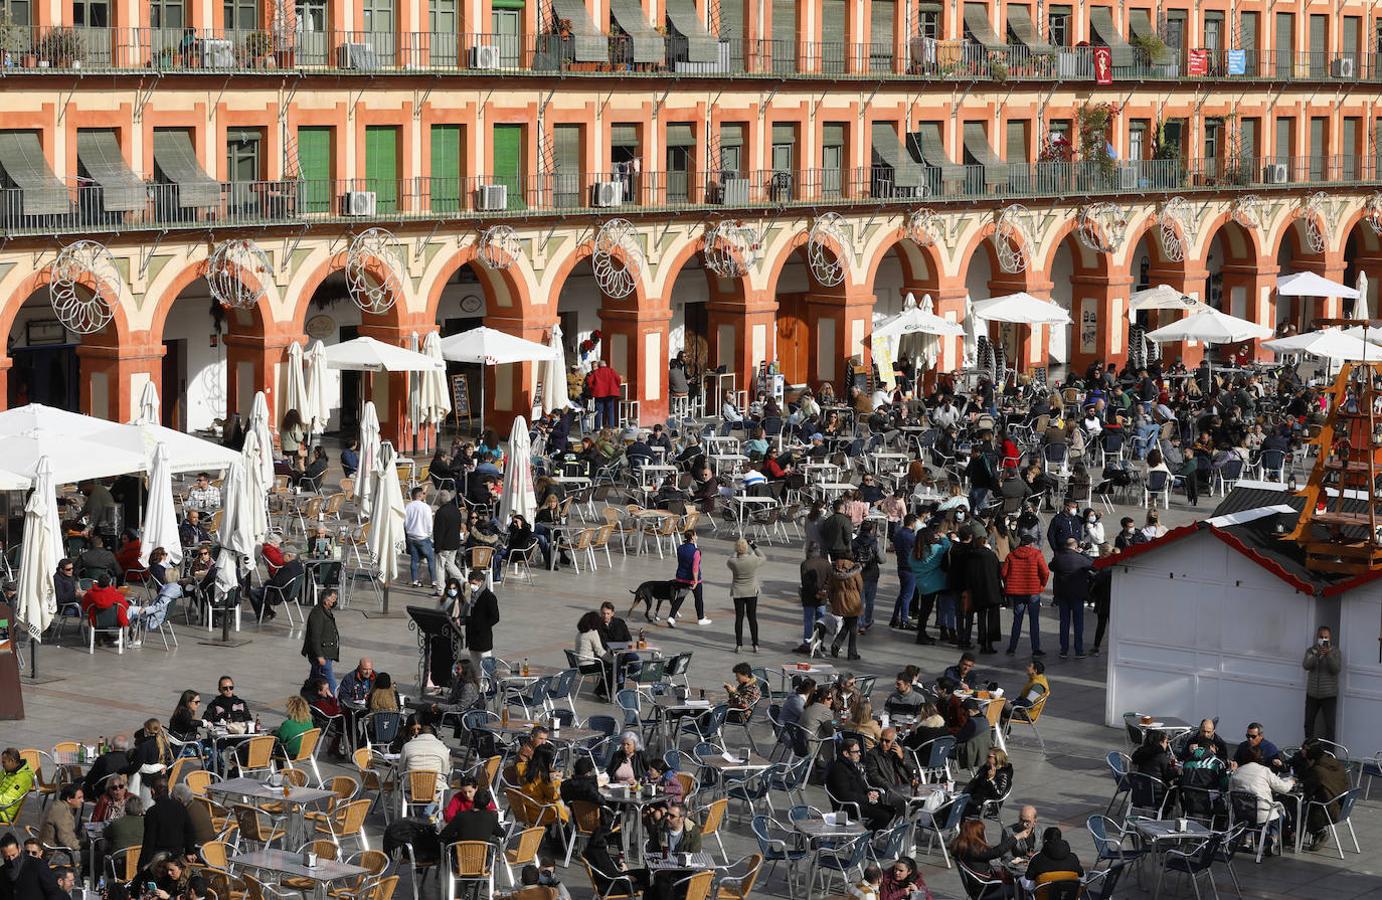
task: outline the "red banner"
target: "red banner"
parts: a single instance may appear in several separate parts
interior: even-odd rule
[[[1111,48],[1097,45],[1093,50],[1093,57],[1096,83],[1100,85],[1109,85],[1113,83],[1112,61]]]
[[[1188,51],[1187,74],[1191,76],[1205,76],[1208,72],[1208,52],[1203,49],[1192,49]]]

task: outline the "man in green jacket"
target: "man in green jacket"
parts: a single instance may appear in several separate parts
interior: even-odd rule
[[[33,788],[34,780],[34,772],[23,759],[16,748],[11,747],[0,752],[0,824],[13,824],[17,818],[24,799]]]
[[[334,676],[333,663],[339,660],[340,644],[338,628],[333,611],[339,598],[336,589],[327,589],[321,593],[318,603],[311,611],[306,623],[302,655],[308,659],[311,667],[309,679],[319,677],[325,679],[334,694],[337,688],[337,682]]]

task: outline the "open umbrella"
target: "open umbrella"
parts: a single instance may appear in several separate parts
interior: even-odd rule
[[[247,432],[257,432],[259,439],[259,447],[263,448],[258,457],[261,480],[266,485],[271,485],[274,480],[273,457],[273,443],[266,398],[263,391],[258,391],[254,398]]]
[[[304,354],[300,344],[295,341],[290,343],[287,352],[287,370],[286,401],[288,409],[296,409],[304,422],[309,421],[308,412],[309,399],[304,364]]]
[[[159,446],[155,451],[149,476],[148,499],[142,523],[140,563],[147,568],[151,553],[158,547],[164,547],[171,564],[176,565],[182,561],[182,552],[178,521],[173,497],[168,452],[164,446]]]
[[[354,491],[361,517],[368,519],[370,515],[374,484],[373,474],[378,462],[380,450],[380,427],[376,409],[372,401],[367,401],[364,405],[360,426],[359,468],[354,481]]]
[[[330,414],[330,404],[327,393],[327,366],[325,348],[321,341],[317,339],[305,354],[306,369],[307,399],[306,407],[299,411],[313,434],[322,434],[326,429]]]
[[[1166,284],[1162,284],[1133,293],[1129,301],[1129,313],[1135,313],[1143,310],[1162,309],[1172,309],[1193,310],[1203,305],[1196,299]]]
[[[145,381],[141,393],[134,423],[161,424],[161,406],[157,388],[152,381]]]
[[[1210,344],[1234,343],[1247,340],[1269,338],[1274,333],[1271,328],[1243,319],[1229,315],[1211,307],[1206,306],[1170,324],[1147,333],[1146,338],[1161,343],[1176,341],[1195,340]]]
[[[327,366],[332,369],[379,372],[399,372],[426,371],[445,367],[443,363],[420,352],[382,342],[372,338],[363,336],[326,348],[325,353]]]
[[[507,459],[504,474],[500,504],[500,523],[506,523],[512,514],[521,514],[531,524],[535,518],[537,506],[531,464],[531,444],[528,425],[523,416],[519,416],[514,420],[509,441]]]
[[[383,585],[382,613],[388,613],[389,586],[399,575],[399,555],[404,549],[404,521],[405,511],[401,485],[398,478],[395,452],[391,442],[381,442],[378,451],[378,464],[367,477],[373,484],[373,513],[370,517],[369,550],[378,567],[379,576]]]
[[[544,344],[527,340],[484,326],[447,337],[441,343],[443,358],[458,362],[476,364],[483,367],[525,362],[555,361],[559,367],[562,363],[562,356],[559,350]],[[480,381],[480,423],[482,432],[484,427],[486,379],[482,370]]]
[[[974,315],[981,320],[1030,325],[1051,324],[1071,324],[1070,314],[1057,304],[1042,300],[1025,292],[997,297],[975,302],[973,306]]]
[[[1333,361],[1382,362],[1382,346],[1364,340],[1347,332],[1334,327],[1321,330],[1263,342],[1263,346],[1279,353],[1303,353]],[[1382,340],[1382,331],[1376,336]]]
[[[35,469],[33,490],[26,504],[14,616],[23,624],[31,639],[31,674],[36,675],[36,646],[57,611],[53,575],[63,551],[61,526],[58,518],[52,469],[46,458],[40,458]]]
[[[1277,287],[1278,296],[1322,298],[1337,297],[1347,299],[1357,299],[1358,291],[1342,283],[1329,280],[1313,272],[1307,271],[1278,276]]]
[[[567,387],[562,339],[563,335],[559,323],[553,323],[547,346],[553,355],[542,364],[543,393],[540,401],[542,412],[547,413],[568,409],[570,403]]]

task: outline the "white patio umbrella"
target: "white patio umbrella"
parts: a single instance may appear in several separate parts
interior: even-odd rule
[[[1133,293],[1129,301],[1129,312],[1134,313],[1145,310],[1160,309],[1172,309],[1193,310],[1203,305],[1198,300],[1164,283],[1151,288]]]
[[[997,297],[975,302],[973,306],[974,315],[979,319],[1016,324],[1038,325],[1043,324],[1070,324],[1071,320],[1068,312],[1058,305],[1038,298],[1025,292]]]
[[[147,471],[148,463],[143,455],[111,446],[95,438],[77,436],[73,431],[66,429],[59,431],[47,428],[33,428],[25,432],[0,435],[0,489],[27,490],[33,483],[39,462],[46,458],[56,485]]]
[[[266,398],[262,390],[255,394],[252,406],[251,414],[247,429],[247,434],[252,431],[258,433],[260,452],[256,458],[259,464],[261,482],[269,486],[274,482],[273,455],[273,443]]]
[[[1382,361],[1382,346],[1362,339],[1337,328],[1327,328],[1321,330],[1263,342],[1263,346],[1279,353],[1303,353],[1333,361],[1377,362]],[[1382,330],[1377,337],[1382,340]]]
[[[250,500],[247,506],[251,533],[259,540],[268,532],[267,496],[273,481],[272,454],[271,445],[265,444],[258,428],[246,432],[241,461],[244,467],[244,488]],[[269,462],[267,481],[264,476],[265,469],[263,463],[266,458]]]
[[[1313,272],[1306,271],[1279,276],[1277,284],[1277,296],[1324,298],[1337,297],[1347,299],[1357,299],[1358,291],[1342,283],[1329,280]]]
[[[228,447],[156,423],[122,424],[97,420],[81,436],[85,439],[142,456],[151,472],[155,452],[161,448],[166,451],[170,473],[222,471],[241,454]]]
[[[142,389],[134,423],[161,424],[161,404],[157,388],[152,381],[146,381]]]
[[[330,403],[327,393],[327,368],[325,348],[321,341],[317,339],[305,353],[307,397],[306,408],[299,409],[312,434],[322,434],[326,429],[330,414]]]
[[[1175,322],[1147,333],[1146,338],[1160,343],[1189,340],[1195,340],[1210,344],[1234,343],[1247,340],[1269,338],[1274,333],[1272,329],[1247,320],[1232,316],[1206,306]]]
[[[562,341],[563,335],[559,323],[553,323],[547,346],[552,356],[542,363],[543,394],[540,400],[541,409],[545,413],[567,409],[570,404],[567,388],[564,353]]]
[[[875,359],[879,361],[879,371],[891,385],[892,364],[895,360],[909,356],[934,361],[937,338],[963,336],[965,331],[962,325],[948,321],[934,314],[929,295],[925,295],[919,307],[913,293],[907,292],[902,311],[875,324],[869,340]]]
[[[171,564],[176,565],[182,561],[182,552],[178,520],[174,502],[168,453],[166,447],[159,446],[155,452],[149,475],[148,499],[142,522],[140,564],[147,567],[151,553],[158,547],[164,547]]]
[[[373,484],[374,508],[370,517],[369,550],[379,568],[378,573],[383,586],[382,612],[388,613],[389,586],[399,575],[399,556],[404,548],[404,502],[397,472],[395,450],[390,442],[382,442],[379,446],[377,466],[371,471],[369,479]]]
[[[385,343],[369,337],[362,336],[342,343],[327,347],[325,353],[327,367],[332,369],[377,372],[383,371],[398,372],[426,371],[445,367],[443,363],[421,352]]]
[[[256,498],[248,481],[249,475],[243,462],[237,459],[227,470],[222,489],[223,502],[221,523],[218,532],[221,549],[217,559],[216,586],[223,598],[239,586],[242,573],[248,572],[248,560],[253,558],[254,551],[264,534],[255,530],[257,517],[256,504],[266,503],[263,493]],[[223,616],[222,640],[228,642],[231,612],[227,611]]]
[[[376,409],[372,401],[367,401],[364,405],[360,426],[359,468],[354,481],[354,492],[362,518],[369,518],[374,486],[373,474],[378,462],[380,450],[380,427]]]
[[[287,352],[287,366],[286,405],[284,412],[288,409],[296,409],[306,423],[308,419],[308,409],[309,400],[304,365],[304,354],[300,343],[295,341],[289,344]]]
[[[448,360],[479,365],[483,367],[524,362],[555,361],[559,367],[563,360],[560,350],[541,343],[526,340],[484,326],[447,337],[441,343],[443,357]],[[484,426],[486,380],[482,371],[480,381],[480,412],[481,432]]]
[[[46,458],[41,458],[36,465],[33,490],[26,504],[14,615],[27,631],[31,639],[31,675],[36,673],[36,646],[57,611],[53,575],[63,552],[61,525],[58,518],[52,468]]]
[[[535,518],[537,507],[531,464],[531,446],[528,423],[520,416],[514,420],[509,440],[507,460],[504,474],[500,504],[500,523],[506,523],[513,514],[521,514],[531,524]]]
[[[447,387],[445,365],[441,349],[441,338],[438,331],[430,331],[424,338],[422,344],[422,353],[436,361],[437,368],[424,371],[419,376],[418,414],[414,420],[415,426],[419,424],[428,424],[439,427],[450,412],[452,404]]]

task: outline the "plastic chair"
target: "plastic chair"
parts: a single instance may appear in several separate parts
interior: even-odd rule
[[[1257,845],[1256,862],[1260,863],[1271,835],[1278,832],[1280,823],[1285,820],[1285,805],[1278,801],[1263,801],[1256,795],[1246,791],[1230,790],[1227,795],[1230,828],[1243,826],[1242,831],[1255,832]],[[1266,803],[1265,811],[1262,803]]]
[[[1114,862],[1125,863],[1134,861],[1143,854],[1143,850],[1135,846],[1137,839],[1135,832],[1130,829],[1126,829],[1110,818],[1104,815],[1093,815],[1087,819],[1086,824],[1096,848],[1098,862]],[[1134,844],[1130,849],[1125,843]]]
[[[838,846],[823,845],[817,848],[814,866],[816,873],[821,876],[822,896],[830,896],[830,887],[836,873],[841,877],[841,890],[849,885],[849,873],[858,872],[862,877],[862,869],[869,851],[869,834],[864,834]],[[808,893],[814,892],[815,882],[813,875],[812,884],[808,885]]]
[[[543,700],[544,705],[549,713],[554,712],[554,702],[565,701],[574,717],[576,713],[574,705],[574,695],[578,690],[577,683],[581,676],[579,669],[572,667],[553,677],[548,684]]]

